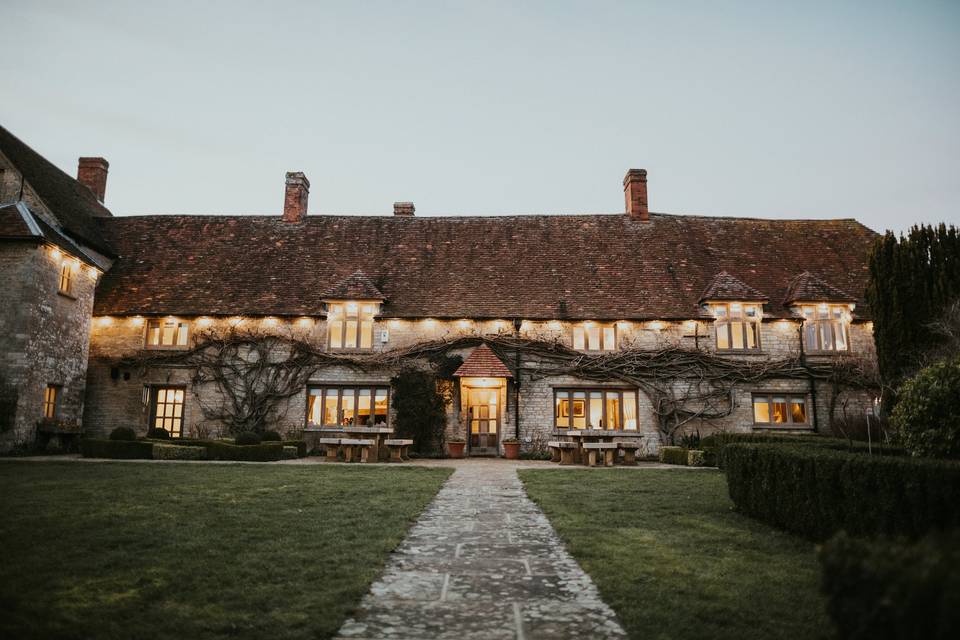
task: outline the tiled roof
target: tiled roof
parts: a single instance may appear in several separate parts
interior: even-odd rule
[[[773,301],[766,311],[768,317],[791,317],[781,303],[794,276],[808,269],[862,298],[867,279],[867,254],[877,235],[852,219],[795,221],[652,214],[648,223],[621,214],[589,215],[470,216],[438,217],[313,215],[296,225],[283,222],[279,216],[154,216],[99,218],[97,224],[120,257],[101,281],[94,304],[96,314],[265,315],[320,315],[324,294],[347,275],[361,269],[386,299],[380,314],[385,317],[576,319],[661,319],[698,317],[700,297],[719,271],[725,271]]]
[[[0,238],[31,238],[37,235],[30,227],[27,220],[23,215],[19,206],[25,206],[18,202],[0,205]]]
[[[39,242],[46,241],[64,250],[71,255],[91,265],[104,269],[109,265],[100,257],[82,248],[72,239],[50,225],[42,217],[34,215],[23,201],[19,201],[0,206],[0,239],[30,241]]]
[[[101,252],[110,254],[110,247],[106,244],[94,219],[112,214],[98,201],[90,190],[62,171],[0,125],[0,151],[16,168],[49,208],[67,233]]]
[[[700,301],[722,301],[726,300],[737,301],[765,301],[770,298],[724,270],[715,276],[701,296]]]
[[[386,299],[373,282],[361,271],[357,271],[352,274],[344,278],[325,292],[323,299],[344,300],[382,300]]]
[[[809,272],[805,271],[794,278],[789,285],[783,302],[788,305],[794,302],[813,302],[817,301],[836,302],[856,302],[857,298],[850,295]]]
[[[475,348],[453,375],[457,377],[501,377],[512,378],[513,375],[509,369],[487,344],[481,344]]]

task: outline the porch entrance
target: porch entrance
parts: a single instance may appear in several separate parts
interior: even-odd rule
[[[500,426],[500,405],[499,401],[500,387],[478,388],[466,387],[467,395],[467,411],[470,453],[476,455],[497,455]]]

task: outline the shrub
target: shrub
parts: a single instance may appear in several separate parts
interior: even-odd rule
[[[80,440],[80,450],[83,457],[94,458],[123,459],[152,459],[153,443],[144,441],[135,441],[92,439],[84,439]]]
[[[307,456],[307,445],[306,441],[302,440],[285,440],[281,442],[285,446],[290,446],[295,447],[297,452],[297,456],[302,458]]]
[[[821,548],[819,557],[822,568],[821,591],[827,596],[827,609],[841,637],[853,640],[879,640],[899,638],[951,638],[960,625],[960,531],[932,535],[913,545],[887,539],[871,540],[855,540],[842,533],[832,539]]]
[[[898,402],[891,415],[891,420],[896,440],[914,455],[930,457],[960,458],[960,358],[947,362],[940,362],[924,369],[904,384],[898,391]]]
[[[687,465],[688,457],[687,449],[675,446],[664,446],[660,448],[659,460],[663,463],[677,465]]]
[[[696,467],[705,466],[706,462],[705,457],[705,453],[701,450],[691,449],[687,451],[687,465]]]
[[[406,367],[391,379],[391,404],[395,412],[393,423],[396,438],[407,438],[415,440],[411,450],[423,457],[444,454],[445,445],[444,441],[447,417],[447,408],[452,396],[452,386],[440,379],[435,371],[418,369],[414,367]]]
[[[298,452],[296,447],[292,446],[283,445],[282,450],[282,458],[286,460],[287,459],[298,459]]]
[[[282,443],[283,439],[279,433],[275,431],[270,430],[264,432],[260,438],[262,442],[274,441]]]
[[[151,427],[148,431],[146,437],[152,439],[170,439],[170,433],[165,429],[161,428]]]
[[[153,458],[159,460],[200,460],[204,459],[206,453],[204,448],[196,446],[190,446],[163,444],[158,444],[153,447]]]
[[[131,427],[117,427],[110,432],[109,439],[113,441],[135,441],[137,438],[136,432]]]
[[[282,460],[284,444],[280,443],[269,443],[239,446],[219,441],[209,441],[204,444],[208,459],[213,460],[269,462]]]
[[[242,446],[259,445],[261,442],[261,438],[257,433],[250,431],[245,431],[238,434],[235,439],[235,445]]]
[[[842,529],[854,535],[884,534],[917,537],[933,529],[960,525],[960,464],[952,462],[845,452],[823,447],[780,444],[730,444],[722,450],[730,496],[739,511],[777,527],[821,541]]]
[[[723,455],[724,447],[730,444],[755,443],[760,444],[790,444],[823,448],[841,451],[872,451],[879,455],[904,455],[906,451],[876,442],[869,445],[865,442],[852,441],[813,434],[806,435],[750,432],[719,432],[702,438],[700,448],[704,450],[707,460],[712,460],[716,466],[724,468]]]

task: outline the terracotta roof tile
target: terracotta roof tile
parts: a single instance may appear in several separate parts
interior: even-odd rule
[[[867,281],[867,253],[878,235],[853,220],[815,220],[795,221],[652,214],[649,222],[634,220],[624,214],[427,217],[314,215],[293,226],[274,216],[155,216],[98,218],[97,224],[121,258],[100,282],[95,303],[96,314],[265,315],[321,315],[323,294],[349,274],[361,269],[386,299],[380,314],[385,317],[576,319],[618,320],[698,317],[700,297],[719,271],[729,271],[771,300],[782,300],[794,275],[808,269],[861,296]],[[772,304],[767,314],[789,318],[789,310]]]
[[[850,295],[809,272],[805,271],[794,278],[789,285],[784,300],[784,304],[788,305],[795,302],[814,302],[818,301],[831,302],[856,302],[857,298]]]
[[[724,270],[715,276],[701,296],[700,301],[722,301],[726,300],[737,301],[765,301],[770,298]]]
[[[475,348],[453,375],[457,377],[501,377],[512,378],[513,375],[509,369],[487,344],[481,344]]]
[[[382,300],[386,299],[373,282],[361,271],[357,271],[352,274],[344,278],[324,293],[324,299],[343,300]]]

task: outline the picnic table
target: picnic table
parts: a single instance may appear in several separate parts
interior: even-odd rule
[[[358,427],[347,426],[343,427],[319,427],[309,428],[304,431],[317,433],[325,437],[337,437],[361,440],[371,440],[375,443],[371,446],[370,457],[373,461],[386,461],[390,454],[387,446],[385,446],[385,441],[393,435],[394,431],[391,427]]]
[[[602,459],[604,464],[611,464],[615,457],[617,448],[625,448],[625,464],[635,464],[635,457],[636,447],[631,443],[625,443],[625,447],[619,447],[615,439],[637,434],[634,432],[627,432],[620,430],[590,429],[566,429],[554,431],[554,435],[561,439],[558,444],[562,446],[567,442],[573,442],[575,446],[572,453],[572,463],[590,464],[590,452],[593,451],[593,460]]]

